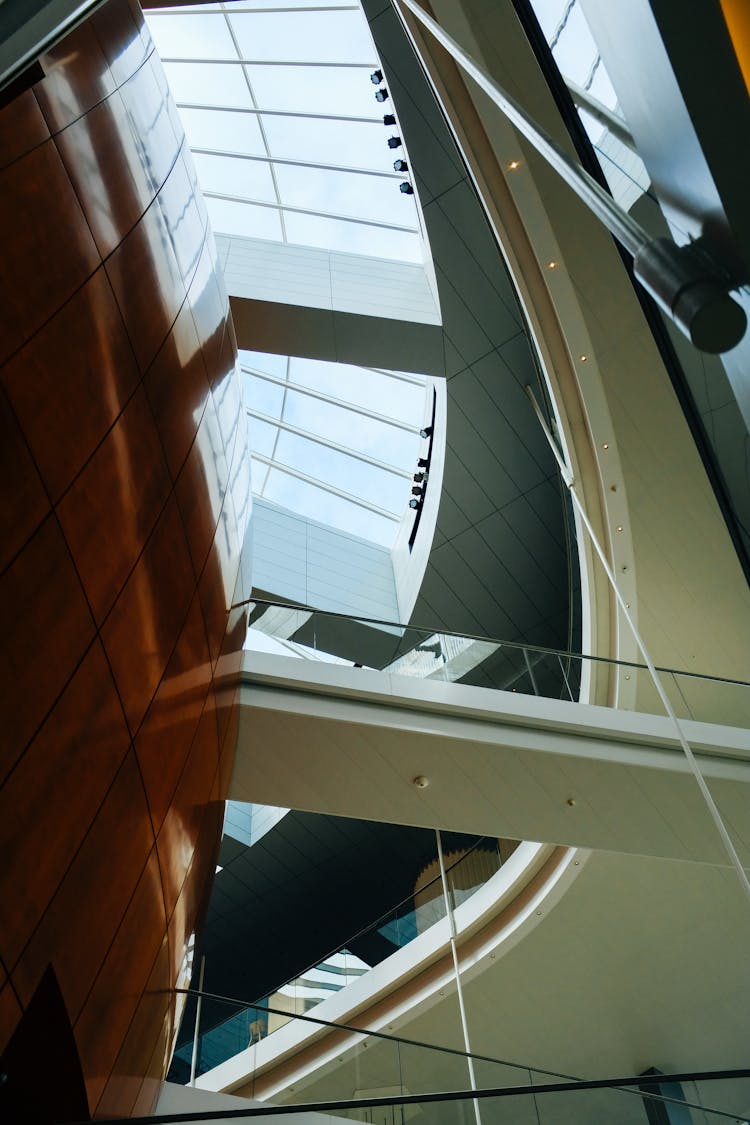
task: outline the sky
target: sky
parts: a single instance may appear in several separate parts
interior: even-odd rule
[[[393,161],[405,153],[388,147],[387,140],[399,130],[383,125],[383,112],[393,112],[392,102],[378,103],[370,76],[379,64],[366,19],[358,5],[333,1],[337,11],[307,11],[293,0],[243,0],[225,7],[216,3],[146,16],[181,116],[215,233],[266,239],[420,263],[424,250],[414,198],[401,192]],[[254,493],[298,513],[388,547],[392,544],[408,505],[413,481],[367,464],[257,418],[250,417],[250,449],[373,504],[398,518],[390,519],[254,459],[252,478]],[[279,386],[244,370],[244,403],[254,412],[277,418],[412,473],[425,445],[418,435]],[[419,428],[432,414],[424,378],[416,386],[374,371],[289,357],[241,353],[241,363],[282,379],[308,386]],[[269,12],[248,9],[294,7],[300,10]],[[336,166],[332,168],[303,166],[305,162]]]

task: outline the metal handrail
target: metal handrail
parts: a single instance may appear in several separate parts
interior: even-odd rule
[[[591,661],[627,669],[648,672],[647,665],[635,662],[524,643],[504,640],[483,635],[455,631],[439,626],[427,626],[416,624],[406,624],[324,609],[306,604],[286,602],[259,597],[251,597],[232,604],[231,610],[245,606],[261,605],[319,615],[379,627],[394,628],[424,633],[456,637],[460,639],[493,643],[500,647],[553,656],[579,661]],[[658,671],[667,675],[677,676],[734,686],[750,688],[750,682],[691,671],[660,666],[656,666]]]

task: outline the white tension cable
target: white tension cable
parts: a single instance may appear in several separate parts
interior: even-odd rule
[[[632,632],[668,717],[674,725],[676,735],[731,864],[735,869],[745,894],[750,902],[750,882],[721,815],[703,776],[677,716],[674,711],[656,668],[620,591],[614,574],[585,511],[581,498],[577,494],[573,475],[557,445],[531,388],[527,385],[525,390],[559,467],[574,504],[585,526],[592,544],[602,564],[618,604]]]

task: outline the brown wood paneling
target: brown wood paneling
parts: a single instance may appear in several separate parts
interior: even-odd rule
[[[154,197],[153,188],[138,158],[136,142],[121,95],[117,92],[58,134],[55,142],[80,201],[100,254],[104,258],[116,248],[125,236],[135,225]]]
[[[218,417],[212,399],[208,398],[195,439],[177,479],[175,491],[188,542],[194,573],[199,576],[204,569],[220,517],[229,474],[224,452]]]
[[[101,631],[102,638],[116,679],[131,732],[137,731],[164,672],[188,611],[194,586],[184,534],[174,498],[170,497],[145,548]]]
[[[0,745],[0,778],[4,777],[44,719],[93,639],[94,625],[57,521],[50,515],[0,579],[0,729],[4,733]]]
[[[100,263],[94,242],[53,140],[48,140],[0,172],[0,214],[13,223],[13,237],[5,240],[0,258],[0,303],[3,313],[0,341],[0,362],[5,359],[30,337],[84,282]]]
[[[138,0],[127,0],[127,2],[110,3],[94,13],[89,22],[95,33],[107,62],[114,81],[118,87],[135,73],[154,49],[150,35],[143,21]]]
[[[110,946],[145,866],[153,840],[147,805],[135,756],[131,750],[126,757],[83,843],[12,973],[12,979],[22,1002],[28,1003],[48,963],[53,963],[71,1020],[75,1022]]]
[[[217,657],[241,645],[243,620],[228,610],[235,587],[248,479],[239,398],[233,382],[234,338],[207,218],[173,101],[135,0],[113,0],[43,61],[50,75],[0,113],[0,222],[4,251],[0,265],[0,447],[4,488],[0,524],[0,847],[6,860],[0,873],[0,956],[8,957],[9,983],[0,976],[0,1050],[50,964],[73,1020],[92,1110],[115,1115],[150,1109],[168,1061],[176,1004],[170,993],[207,898],[222,819],[219,738],[223,739],[222,778],[228,773],[234,727],[232,688],[218,701],[213,675]]]
[[[157,839],[167,913],[171,915],[183,886],[188,868],[192,862],[206,809],[206,796],[210,793],[218,768],[218,747],[214,712],[207,707],[202,714],[186,764]]]
[[[204,411],[209,392],[206,369],[201,348],[189,306],[184,304],[168,337],[145,376],[144,383],[161,438],[172,479],[176,479],[193,442]],[[181,370],[181,407],[179,411],[174,410],[174,369]]]
[[[94,29],[88,21],[79,26],[60,43],[43,56],[42,63],[46,79],[36,87],[36,94],[43,114],[52,133],[58,132],[90,110],[115,90],[116,84]]]
[[[171,485],[161,444],[144,390],[140,386],[116,422],[58,506],[58,515],[96,621],[100,623],[112,607],[157,521],[170,493]]]
[[[141,372],[146,371],[166,338],[185,297],[185,289],[163,217],[157,205],[153,203],[141,220],[109,258],[106,267],[124,321],[133,345]]]
[[[181,775],[201,717],[211,683],[211,667],[200,601],[195,592],[185,622],[161,683],[138,734],[135,745],[148,798],[155,832],[159,832]]]
[[[129,748],[129,736],[115,687],[99,641],[92,645],[61,698],[6,783],[2,793],[3,815],[0,819],[0,853],[4,857],[0,872],[0,899],[4,904],[0,916],[0,953],[7,964],[14,964],[36,927],[84,839],[94,812],[100,808],[108,789]],[[38,831],[30,831],[42,811],[44,816],[43,847]]]
[[[0,575],[49,512],[50,504],[27,445],[5,394],[0,389],[0,431],[2,438],[0,445],[0,480],[2,484],[0,491]]]
[[[96,1105],[101,1096],[112,1065],[127,1032],[150,975],[166,929],[166,923],[158,858],[154,847],[115,938],[83,1008],[74,1025],[74,1032],[87,1084],[90,1105]]]
[[[52,500],[56,501],[70,484],[117,417],[138,383],[139,370],[104,268],[100,268],[12,360],[0,370],[0,380],[5,387]]]
[[[171,1010],[172,1000],[168,992],[170,986],[168,940],[164,935],[149,978],[115,1061],[109,1079],[96,1108],[97,1116],[104,1117],[131,1114],[148,1069],[156,1054],[161,1068],[160,1078],[166,1070],[164,1051],[171,1028]],[[158,1080],[153,1091],[154,1099],[158,1093]],[[157,1055],[157,1047],[161,1047],[161,1055]]]
[[[16,98],[10,105],[0,110],[0,168],[6,166],[49,138],[49,130],[33,90],[28,90]]]

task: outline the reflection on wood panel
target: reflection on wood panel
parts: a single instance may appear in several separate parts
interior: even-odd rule
[[[244,426],[237,383],[235,338],[210,230],[177,114],[136,0],[112,0],[42,60],[45,78],[0,111],[0,221],[2,225],[0,373],[0,846],[5,861],[0,869],[0,1052],[5,1048],[50,965],[80,1055],[90,1111],[104,1116],[151,1111],[176,1033],[174,987],[184,983],[186,952],[205,902],[213,872],[236,729],[235,687],[217,679],[218,656],[233,657],[243,642],[244,614],[228,608],[242,593],[239,564],[249,492]]]

